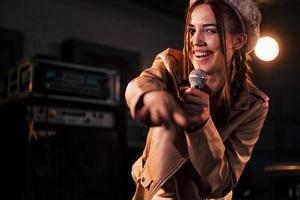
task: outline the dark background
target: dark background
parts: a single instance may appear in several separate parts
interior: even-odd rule
[[[151,64],[156,54],[169,47],[181,49],[182,45],[183,22],[185,9],[188,2],[180,0],[154,0],[150,1],[142,0],[117,0],[113,1],[87,0],[47,0],[43,1],[33,0],[0,0],[0,70],[14,65],[21,59],[39,56],[44,58],[117,70],[121,73],[121,100],[127,82]],[[298,62],[299,54],[300,0],[258,0],[262,12],[263,18],[261,29],[262,35],[270,35],[279,42],[280,53],[277,59],[271,62],[264,62],[254,59],[253,64],[253,78],[255,82],[270,98],[270,110],[259,140],[254,150],[253,156],[243,175],[235,192],[235,199],[299,199],[300,193],[300,181],[299,170],[285,170],[291,166],[298,167],[300,162],[300,103],[299,80],[300,70]],[[26,140],[27,131],[24,114],[20,111],[4,105],[1,109],[1,120],[11,118],[10,123],[3,127],[0,131],[3,136],[3,146],[10,145],[4,148],[4,154],[3,161],[6,167],[2,174],[8,175],[7,187],[13,191],[9,194],[25,199],[34,199],[33,191],[24,186],[22,163],[24,154],[12,153],[16,150],[21,151],[29,146]],[[116,182],[116,188],[111,188],[110,192],[120,193],[120,199],[130,199],[133,193],[134,187],[130,177],[130,168],[135,159],[139,156],[144,145],[147,129],[141,125],[131,120],[123,100],[117,108],[121,118],[120,127],[116,131],[122,141],[119,147],[113,150],[123,151],[120,161],[124,165],[118,165],[117,171],[123,172],[117,177],[112,177]],[[86,155],[90,154],[103,160],[114,159],[114,157],[103,157],[99,151],[109,151],[101,141],[101,136],[93,135],[90,140],[98,139],[99,143],[93,144]],[[80,137],[78,132],[73,138],[63,137],[57,141],[52,141],[50,151],[57,150],[51,155],[53,160],[66,158],[56,157],[66,140],[76,142]],[[77,192],[80,199],[106,199],[99,194],[89,197],[82,194],[90,189]],[[96,188],[102,186],[88,182],[84,187]],[[38,184],[43,180],[31,178],[29,184]],[[73,194],[76,187],[68,187],[69,194]],[[274,170],[273,166],[282,166],[281,170]],[[78,148],[72,155],[81,155]],[[49,192],[46,185],[41,191]],[[30,148],[36,148],[35,144],[29,144]],[[16,122],[21,128],[16,129]],[[36,146],[44,145],[42,142]],[[39,159],[44,156],[39,154]],[[12,136],[11,133],[19,133]],[[36,158],[31,155],[30,159]],[[62,196],[60,199],[67,199]]]

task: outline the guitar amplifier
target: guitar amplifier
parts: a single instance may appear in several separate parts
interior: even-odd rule
[[[41,59],[32,59],[32,60],[20,63],[20,64],[8,70],[7,75],[8,86],[6,100],[10,101],[10,100],[32,96],[35,97],[45,97],[52,99],[72,101],[105,105],[117,105],[120,100],[120,73],[116,70],[111,70],[90,66],[86,66]]]

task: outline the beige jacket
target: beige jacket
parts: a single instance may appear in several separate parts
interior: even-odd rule
[[[132,167],[132,176],[136,184],[136,190],[133,200],[167,199],[172,200],[231,199],[233,188],[237,183],[246,164],[249,160],[254,146],[257,141],[266,116],[268,111],[268,97],[252,84],[248,81],[238,101],[233,108],[229,116],[229,125],[223,130],[218,130],[211,117],[202,128],[191,133],[187,133],[175,125],[168,128],[162,127],[151,127],[148,134],[145,148],[140,158],[136,161]],[[182,65],[182,56],[181,52],[173,49],[168,49],[157,56],[151,68],[147,69],[138,77],[130,82],[127,87],[125,95],[127,103],[133,117],[136,111],[136,106],[142,95],[150,91],[157,90],[166,90],[173,94],[175,99],[179,99],[178,85],[182,78],[178,72],[179,67]]]

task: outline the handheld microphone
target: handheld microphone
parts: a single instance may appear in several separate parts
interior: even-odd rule
[[[199,89],[203,91],[206,84],[207,78],[207,73],[200,69],[195,69],[190,73],[189,77],[189,81],[191,85],[192,89],[193,88]]]

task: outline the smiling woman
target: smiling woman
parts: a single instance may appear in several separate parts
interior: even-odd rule
[[[127,87],[125,96],[133,118],[145,123],[150,127],[144,152],[132,167],[132,176],[136,184],[136,191],[133,200],[171,200],[180,199],[184,200],[217,199],[232,199],[232,189],[236,186],[245,166],[251,157],[253,148],[257,141],[266,116],[268,111],[268,97],[249,80],[249,66],[246,58],[253,49],[259,35],[259,28],[261,17],[259,10],[251,0],[201,0],[191,1],[186,16],[186,25],[183,51],[168,49],[158,55],[151,68],[146,69],[141,75],[130,82]],[[198,89],[191,87],[187,80],[190,73],[195,69],[199,69],[207,74],[205,90]]]
[[[190,24],[188,30],[188,35],[189,41],[188,45],[189,53],[189,59],[191,60],[192,64],[195,69],[201,69],[207,73],[211,76],[213,81],[208,82],[209,87],[213,93],[219,90],[225,81],[224,78],[225,78],[224,73],[226,73],[226,67],[223,66],[230,64],[233,54],[234,50],[239,50],[245,43],[247,38],[246,34],[242,33],[238,34],[229,34],[229,28],[227,22],[225,28],[225,39],[224,44],[226,44],[226,49],[221,48],[221,43],[219,39],[218,29],[216,19],[212,10],[209,4],[205,4],[196,6],[198,4],[194,4],[192,8],[193,10],[190,17]],[[224,56],[226,51],[226,59]]]

